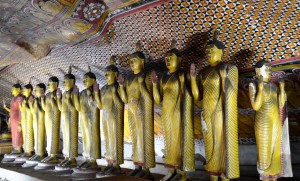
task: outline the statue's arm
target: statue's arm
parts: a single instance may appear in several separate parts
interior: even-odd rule
[[[286,100],[287,98],[285,90],[285,84],[283,80],[280,80],[279,83],[279,107],[282,108],[285,106]]]
[[[94,92],[94,97],[97,104],[98,109],[102,109],[102,107],[101,94],[100,90],[96,92]]]
[[[161,81],[162,81],[160,78],[160,83],[158,84],[159,83],[154,83],[153,81],[153,96],[154,100],[156,103],[157,104],[158,104],[162,101],[160,87],[161,89]]]
[[[62,96],[57,96],[57,99],[56,100],[59,110],[62,111]]]
[[[73,101],[75,109],[79,112],[81,112],[81,102],[80,99],[81,101],[81,96],[78,94],[73,94]]]
[[[126,80],[125,84],[119,84],[120,86],[120,94],[121,98],[124,103],[128,103],[128,98],[126,90],[126,87],[125,87],[127,83],[127,82]]]
[[[46,101],[46,96],[42,97],[41,98],[41,107],[45,112],[45,106],[46,104],[45,99]]]
[[[250,83],[249,86],[249,93],[251,104],[254,110],[259,110],[262,104],[263,100],[263,91],[262,89],[264,88],[258,88],[258,91],[257,88],[254,83]]]

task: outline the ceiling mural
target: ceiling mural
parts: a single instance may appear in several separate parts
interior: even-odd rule
[[[6,0],[0,3],[0,15],[1,19],[0,38],[0,65],[8,65],[13,63],[17,63],[30,60],[36,60],[44,57],[52,50],[69,46],[76,44],[85,40],[96,34],[99,36],[115,18],[119,18],[131,12],[136,12],[141,10],[168,1],[147,0],[149,1],[135,0],[30,0]],[[14,55],[17,53],[19,58]]]
[[[73,65],[73,73],[76,77],[76,83],[81,91],[83,88],[82,77],[88,70],[88,64],[97,77],[101,87],[106,83],[104,77],[104,69],[109,63],[109,59],[113,54],[117,59],[117,65],[123,74],[127,74],[129,69],[128,64],[128,56],[135,51],[135,43],[141,41],[146,58],[146,66],[150,67],[163,65],[163,55],[169,50],[172,39],[176,39],[178,49],[183,53],[183,62],[182,67],[187,71],[191,63],[195,63],[199,71],[207,64],[204,52],[207,41],[212,38],[213,31],[217,29],[221,32],[219,39],[225,43],[224,60],[237,65],[240,73],[239,96],[239,123],[242,137],[253,137],[253,119],[254,113],[249,104],[248,85],[254,75],[253,66],[258,60],[265,59],[272,62],[274,69],[273,79],[275,83],[279,76],[285,79],[288,97],[289,114],[292,126],[291,135],[299,135],[300,123],[297,118],[300,114],[300,56],[299,52],[300,46],[300,1],[295,0],[269,1],[265,0],[259,1],[254,0],[246,1],[237,0],[227,1],[223,0],[195,1],[125,1],[120,0],[110,1],[83,1],[74,4],[71,0],[56,1],[62,7],[49,23],[45,23],[40,30],[45,30],[43,36],[38,36],[37,31],[33,31],[31,36],[24,36],[19,39],[30,38],[36,36],[36,40],[28,40],[32,46],[36,44],[46,45],[48,46],[37,46],[35,50],[42,49],[35,52],[42,52],[47,49],[50,53],[38,60],[35,55],[23,47],[28,46],[19,43],[18,39],[17,43],[9,47],[17,50],[3,52],[10,52],[9,56],[14,56],[13,59],[4,58],[0,60],[0,67],[6,65],[10,66],[0,69],[0,87],[1,93],[0,98],[9,101],[11,85],[18,80],[24,85],[32,78],[33,85],[42,82],[46,83],[48,78],[55,75],[62,81],[69,65]],[[201,138],[201,124],[196,127],[196,134]],[[156,115],[157,127],[159,127],[159,111]],[[1,39],[0,46],[1,56],[4,45]],[[98,11],[101,15],[107,13],[104,19],[99,18]],[[67,18],[59,17],[61,13],[68,14]],[[30,8],[34,5],[38,1],[31,1]],[[15,54],[18,49],[24,53]],[[22,63],[11,65],[17,61]],[[16,0],[10,2],[22,2]],[[46,29],[51,26],[52,30]],[[64,89],[61,82],[60,87]]]

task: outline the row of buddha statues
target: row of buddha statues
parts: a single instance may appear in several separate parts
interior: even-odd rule
[[[204,138],[206,159],[205,168],[212,181],[216,181],[221,177],[223,181],[240,177],[238,139],[238,111],[237,104],[238,82],[238,71],[237,67],[222,60],[224,45],[218,38],[217,31],[213,39],[207,43],[206,54],[209,65],[198,74],[193,63],[188,74],[181,69],[182,56],[175,43],[165,55],[165,64],[168,70],[160,76],[154,71],[146,73],[145,68],[145,56],[139,49],[129,57],[129,63],[132,74],[124,78],[113,63],[105,68],[105,77],[107,84],[100,89],[97,83],[95,74],[90,71],[84,75],[83,82],[85,89],[80,92],[75,83],[75,77],[70,71],[64,77],[64,94],[58,87],[60,82],[56,76],[48,79],[48,92],[45,96],[46,85],[42,83],[35,85],[35,96],[32,95],[33,88],[31,84],[25,85],[22,90],[20,83],[12,86],[12,93],[14,97],[9,108],[5,105],[5,109],[10,112],[10,121],[12,134],[13,154],[19,154],[15,161],[27,158],[27,163],[38,162],[38,167],[56,165],[55,169],[62,169],[74,167],[74,172],[83,173],[87,170],[95,170],[99,171],[96,160],[101,157],[100,124],[100,110],[102,110],[102,126],[105,139],[107,166],[97,174],[118,174],[122,173],[120,165],[124,162],[124,104],[128,106],[128,116],[133,152],[132,158],[135,168],[129,175],[147,179],[154,179],[149,169],[155,167],[154,120],[154,103],[161,104],[162,108],[161,118],[164,135],[164,163],[170,172],[162,180],[178,181],[186,180],[186,171],[195,171],[194,128],[194,100],[202,100],[203,104],[201,118],[202,130]],[[256,78],[249,86],[249,93],[252,106],[255,111],[255,134],[258,154],[257,167],[261,180],[276,180],[280,177],[292,177],[291,167],[287,116],[285,111],[286,105],[286,96],[284,88],[284,81],[279,81],[279,87],[270,81],[272,71],[270,62],[263,60],[255,64]],[[79,112],[83,144],[83,156],[86,160],[78,166],[75,159],[78,155],[78,134]],[[60,128],[62,132],[64,161],[58,161]],[[6,161],[10,160],[8,155]]]

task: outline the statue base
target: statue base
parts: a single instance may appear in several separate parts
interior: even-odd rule
[[[9,163],[14,162],[16,158],[20,156],[20,154],[5,154],[3,159],[2,159],[1,163]]]
[[[38,165],[39,161],[35,160],[26,160],[26,162],[21,166],[24,168],[34,167],[34,166]]]
[[[97,173],[102,169],[98,168],[92,168],[84,169],[78,168],[74,168],[73,171],[72,176],[76,177],[87,178],[95,178]]]
[[[19,164],[24,163],[31,157],[17,157],[14,161],[14,163]]]
[[[69,166],[60,166],[56,165],[55,168],[55,172],[61,172],[68,171],[72,171],[75,166],[76,168],[76,165],[72,166],[71,165]]]
[[[59,164],[59,162],[47,162],[49,163],[45,162],[38,162],[38,164],[33,168],[36,170],[43,170],[50,169],[54,169],[57,164]]]

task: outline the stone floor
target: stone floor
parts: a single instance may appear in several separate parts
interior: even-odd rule
[[[21,165],[15,164],[6,164],[0,163],[0,181],[4,180],[7,181],[12,181],[16,180],[18,181],[22,180],[35,181],[43,180],[48,181],[54,181],[59,180],[59,181],[82,180],[91,180],[116,181],[120,180],[125,181],[129,180],[136,181],[143,180],[137,178],[124,175],[120,176],[109,177],[89,179],[79,178],[72,176],[71,173],[57,173],[52,170],[36,171],[31,168],[22,168]],[[256,166],[241,166],[240,168],[241,174],[240,178],[234,180],[249,181],[256,181],[260,179],[257,173]],[[197,171],[188,173],[188,179],[192,181],[209,181],[209,176],[205,172],[202,165],[198,165],[202,163],[197,163]],[[163,165],[159,163],[155,168],[151,169],[151,171],[155,176],[155,180],[159,180],[167,173],[167,169]],[[300,164],[294,164],[293,167],[294,178],[287,178],[277,179],[280,181],[295,181],[300,180]],[[132,161],[125,161],[122,167],[127,174],[133,167]],[[98,164],[104,167],[106,163],[104,159],[99,159],[101,160],[97,160]],[[80,162],[80,159],[77,160]]]

